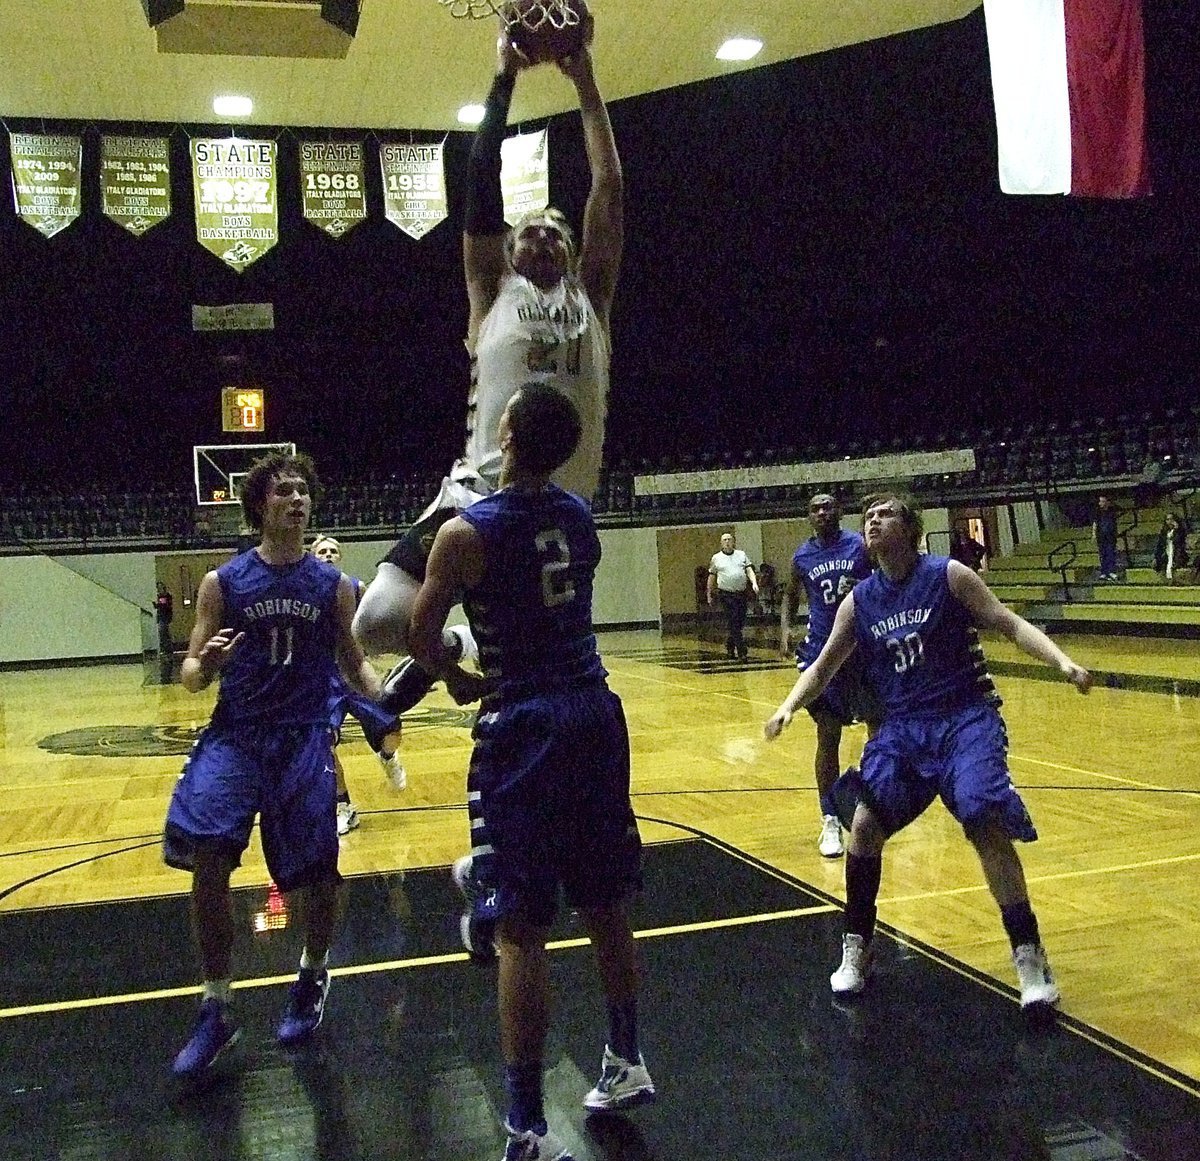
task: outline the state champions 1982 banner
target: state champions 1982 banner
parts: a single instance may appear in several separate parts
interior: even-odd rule
[[[200,244],[236,270],[243,270],[274,247],[278,239],[276,142],[235,138],[194,138],[191,145],[197,238]]]

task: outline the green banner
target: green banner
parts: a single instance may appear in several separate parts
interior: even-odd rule
[[[380,143],[380,158],[386,218],[412,237],[418,240],[448,216],[443,163],[443,144],[427,145]]]
[[[168,138],[142,138],[104,135],[102,139],[101,174],[103,210],[106,216],[138,237],[171,214],[169,143]]]
[[[334,237],[340,237],[367,217],[365,186],[365,158],[362,144],[355,142],[302,142],[299,147],[302,203],[305,218]]]
[[[81,200],[82,143],[78,135],[42,135],[10,133],[10,147],[14,204],[20,218],[47,237],[51,237],[67,227],[79,216]]]
[[[544,128],[539,132],[509,137],[502,142],[502,157],[501,180],[505,221],[510,225],[515,224],[525,213],[546,208],[549,204],[549,148],[547,132]]]
[[[236,270],[242,270],[268,252],[278,241],[276,146],[274,142],[234,138],[216,139],[195,139],[191,140],[191,146],[197,238],[201,245]]]

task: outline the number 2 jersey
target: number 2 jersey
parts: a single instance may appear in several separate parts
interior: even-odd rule
[[[328,723],[330,692],[337,671],[335,610],[340,571],[307,553],[296,563],[282,566],[269,565],[254,549],[235,557],[217,570],[224,605],[222,627],[247,634],[221,672],[218,698],[211,722],[221,726],[256,724],[284,727]]]
[[[465,593],[463,604],[479,648],[479,663],[485,676],[498,683],[498,700],[505,701],[591,685],[603,688],[607,674],[601,663],[592,624],[592,581],[600,558],[600,545],[588,504],[553,484],[539,491],[506,488],[473,504],[459,515],[482,537],[487,565],[480,583]]]
[[[816,659],[832,631],[837,609],[853,585],[871,575],[871,566],[862,536],[850,530],[840,530],[836,539],[829,547],[813,536],[799,546],[793,557],[793,574],[803,582],[808,604],[808,626],[804,640],[797,649],[797,658],[802,666],[810,664]]]
[[[501,457],[498,441],[499,418],[511,397],[526,383],[551,383],[575,404],[581,421],[581,439],[575,454],[551,477],[560,487],[591,500],[599,480],[609,384],[610,348],[607,333],[577,277],[569,274],[552,291],[542,291],[526,278],[510,271],[502,280],[497,297],[480,325],[473,352],[467,439],[462,463],[480,476],[485,493],[497,489]]]
[[[951,592],[947,578],[948,557],[919,555],[911,574],[901,582],[893,582],[879,569],[853,589],[856,640],[866,663],[868,679],[884,705],[885,718],[946,712],[975,703],[1001,704],[987,667],[980,642],[966,607]]]

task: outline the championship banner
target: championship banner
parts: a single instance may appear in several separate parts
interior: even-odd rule
[[[305,218],[334,237],[339,238],[355,225],[367,217],[365,186],[364,151],[361,142],[302,142],[299,146],[303,214]]]
[[[448,216],[443,163],[443,144],[429,145],[380,143],[380,160],[384,194],[385,214],[388,220],[415,239],[419,239]]]
[[[142,138],[104,135],[101,140],[101,180],[103,213],[112,220],[138,237],[169,216],[171,211],[169,140],[165,138]]]
[[[191,140],[191,146],[197,238],[201,245],[240,272],[267,252],[278,242],[278,219],[276,193],[276,146],[274,142],[234,138],[198,139]]]
[[[77,135],[42,135],[10,133],[10,148],[14,202],[17,214],[28,224],[48,238],[67,228],[80,214],[81,197],[82,141]]]
[[[549,150],[547,130],[535,133],[509,137],[502,142],[501,183],[505,221],[512,226],[527,212],[545,209],[549,204]]]

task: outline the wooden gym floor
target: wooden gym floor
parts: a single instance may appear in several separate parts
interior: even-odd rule
[[[659,1105],[634,1117],[584,1122],[578,1101],[597,1067],[604,1023],[575,925],[564,914],[553,964],[559,1006],[547,1063],[550,1112],[578,1158],[1138,1158],[1180,1161],[1200,1156],[1200,1021],[1194,1000],[1200,957],[1200,781],[1193,752],[1200,725],[1200,658],[1187,642],[1079,637],[1062,643],[1102,681],[1086,700],[999,642],[988,643],[1009,726],[1012,770],[1042,837],[1022,851],[1043,933],[1065,997],[1056,1029],[1027,1029],[1019,1018],[1006,939],[970,848],[940,805],[888,844],[880,903],[882,970],[862,1003],[840,1010],[827,991],[839,951],[842,862],[817,855],[812,726],[803,714],[777,744],[762,744],[758,729],[792,682],[790,666],[762,649],[744,667],[724,661],[720,648],[648,632],[604,635],[600,645],[627,710],[633,739],[635,804],[647,844],[647,890],[636,917],[648,966],[642,1040],[662,1093]],[[0,1003],[0,1141],[6,1158],[497,1158],[499,1090],[491,972],[468,965],[455,942],[457,905],[445,868],[467,845],[463,785],[471,716],[437,692],[405,721],[409,789],[393,792],[352,726],[340,750],[363,825],[342,842],[348,899],[327,1023],[311,1050],[286,1058],[270,1034],[299,950],[255,847],[239,874],[238,1007],[247,1045],[239,1074],[197,1098],[183,1099],[165,1083],[171,1057],[186,1035],[196,999],[186,922],[187,877],[162,866],[158,851],[164,807],[186,751],[211,708],[212,693],[193,697],[137,664],[0,673],[0,935],[7,985]],[[864,735],[851,729],[843,742],[844,764],[856,758]]]

